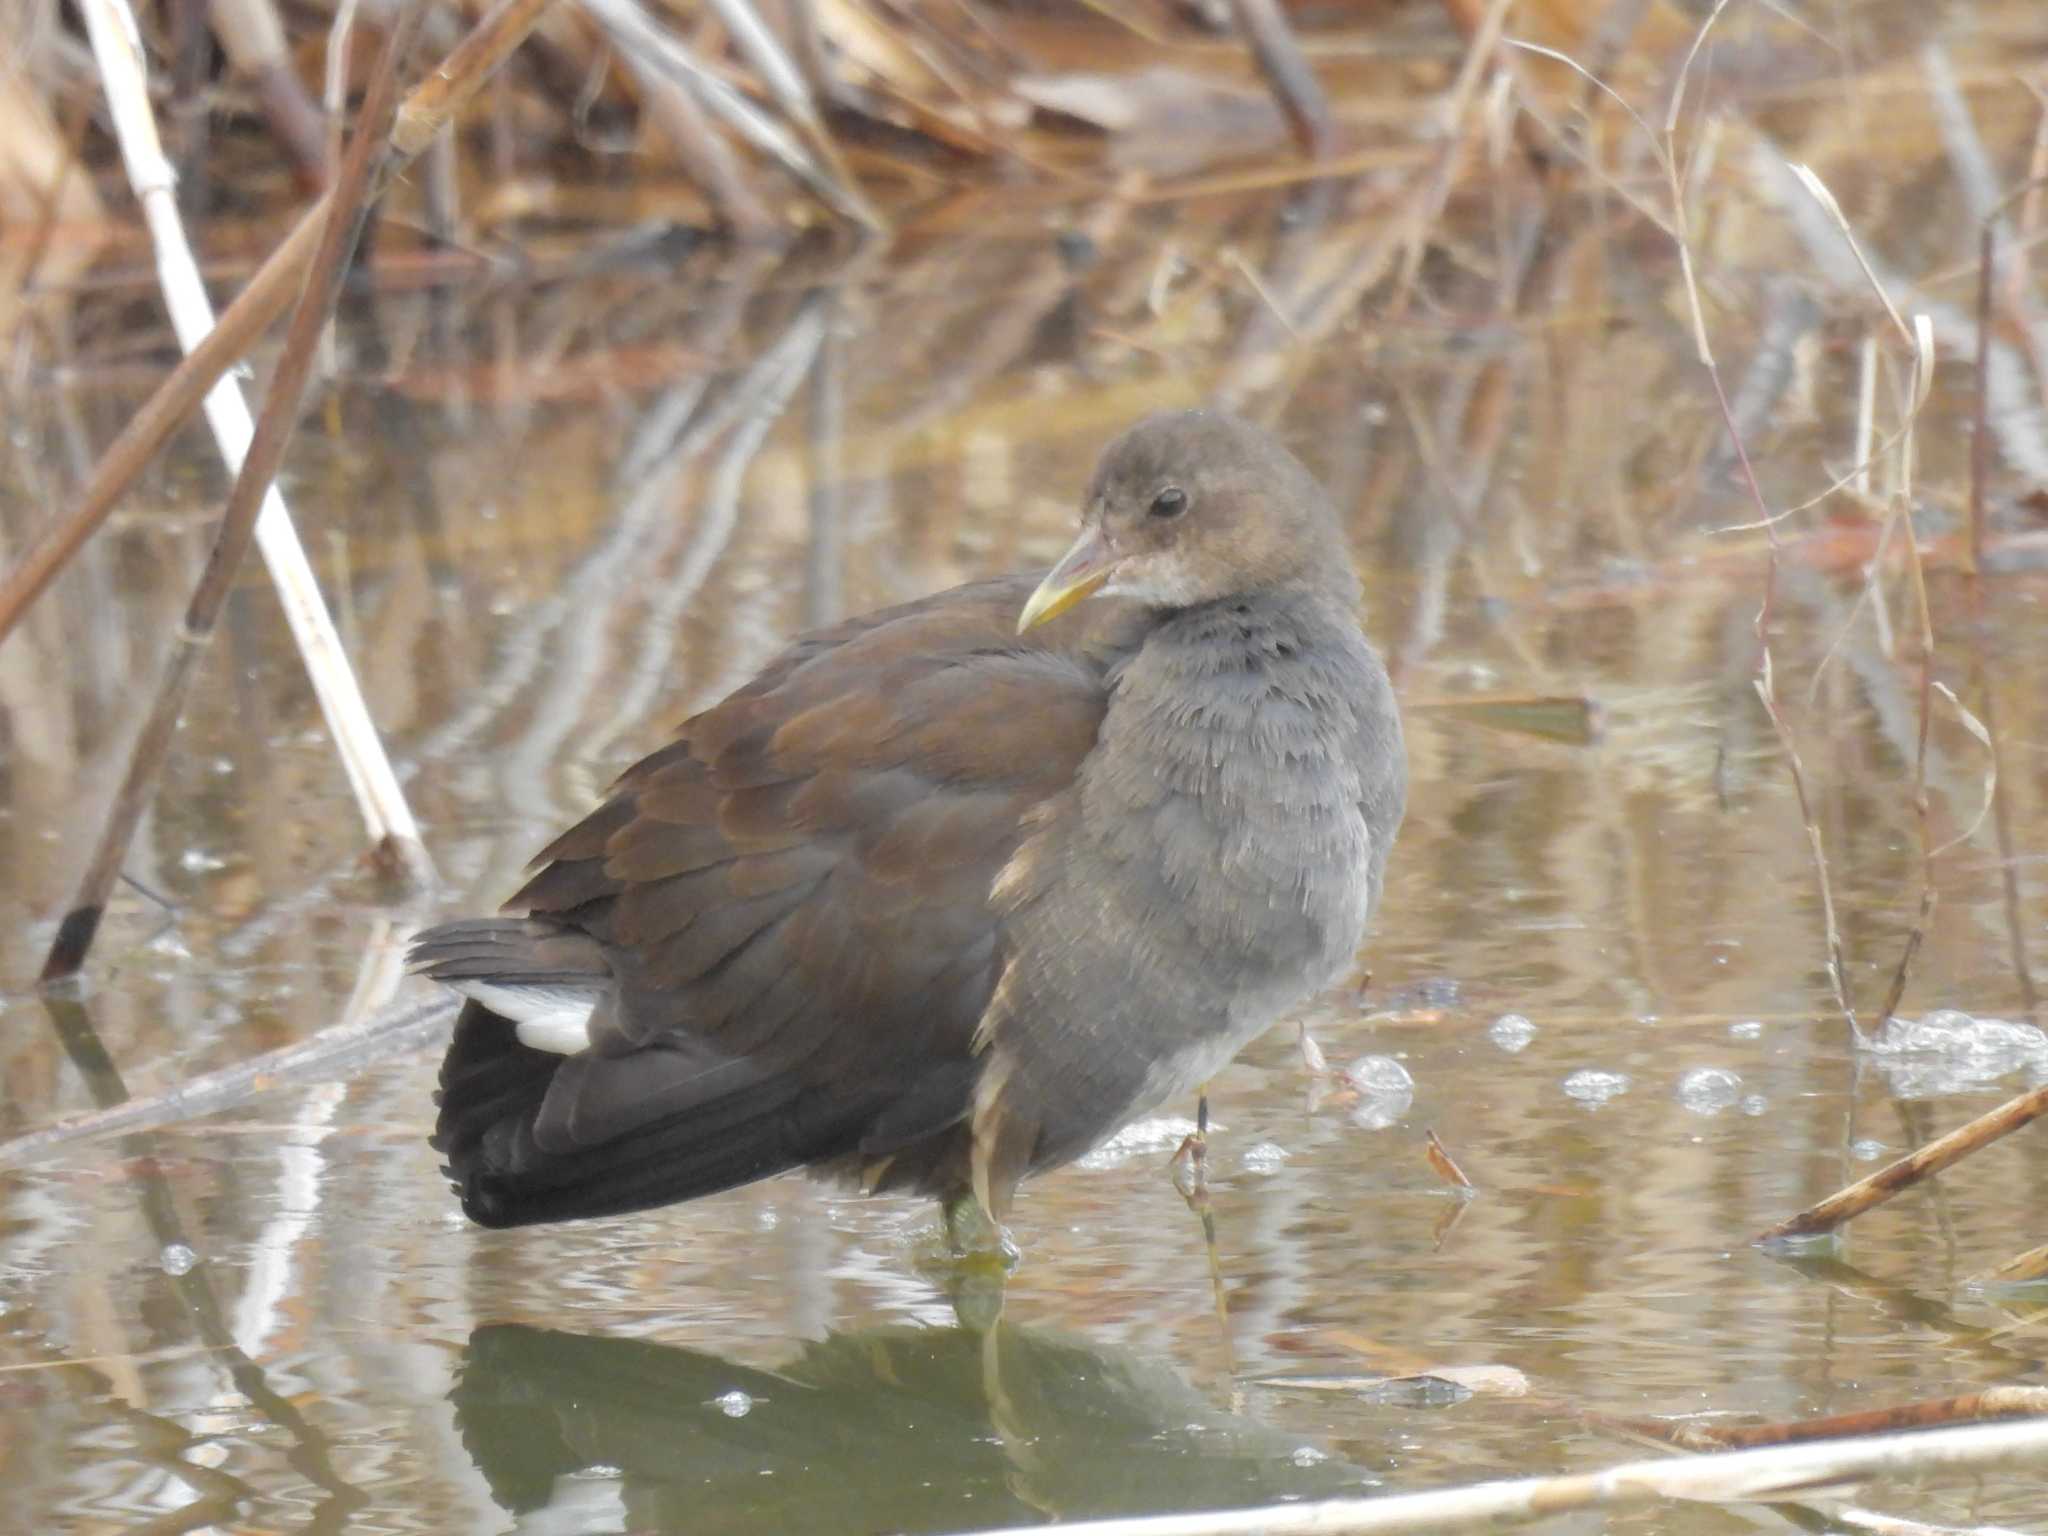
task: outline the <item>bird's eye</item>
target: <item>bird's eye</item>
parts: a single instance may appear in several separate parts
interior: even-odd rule
[[[1184,491],[1174,486],[1168,486],[1158,492],[1149,505],[1148,514],[1154,518],[1169,519],[1182,515],[1188,505],[1188,497]]]

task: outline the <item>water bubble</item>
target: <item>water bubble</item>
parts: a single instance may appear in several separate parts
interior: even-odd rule
[[[1278,1171],[1291,1156],[1286,1148],[1275,1142],[1264,1141],[1247,1148],[1242,1155],[1242,1165],[1246,1171],[1261,1174],[1270,1174]]]
[[[1178,1149],[1197,1129],[1195,1122],[1185,1117],[1168,1115],[1142,1119],[1125,1127],[1078,1160],[1078,1166],[1092,1171],[1116,1167],[1136,1156]],[[1212,1119],[1210,1125],[1212,1131],[1224,1129],[1222,1122]]]
[[[1677,1097],[1683,1107],[1694,1113],[1709,1116],[1717,1115],[1736,1104],[1740,1096],[1741,1078],[1733,1071],[1715,1067],[1700,1067],[1685,1072],[1677,1084]]]
[[[1329,1454],[1311,1445],[1303,1445],[1296,1448],[1291,1454],[1289,1458],[1293,1465],[1299,1468],[1309,1468],[1329,1460]]]
[[[1507,1013],[1495,1020],[1488,1030],[1488,1037],[1498,1048],[1511,1054],[1518,1053],[1527,1047],[1537,1034],[1537,1028],[1527,1017],[1516,1013]]]
[[[1591,1068],[1573,1072],[1563,1082],[1562,1087],[1566,1095],[1591,1107],[1597,1107],[1628,1091],[1632,1081],[1626,1074]]]
[[[754,1405],[754,1399],[744,1391],[736,1388],[726,1392],[712,1401],[727,1416],[735,1419],[745,1417],[751,1410]]]
[[[1977,1018],[1956,1009],[1935,1009],[1918,1019],[1889,1018],[1875,1037],[1865,1043],[1896,1096],[1909,1099],[1941,1096],[1969,1090],[2024,1069],[2030,1076],[2048,1071],[2048,1035],[2033,1025],[1990,1018]]]
[[[1368,1095],[1389,1094],[1412,1094],[1414,1085],[1412,1076],[1398,1060],[1385,1055],[1368,1055],[1353,1063],[1346,1071],[1345,1076],[1352,1085]]]
[[[1765,1114],[1768,1109],[1768,1102],[1764,1095],[1753,1092],[1742,1099],[1739,1106],[1740,1112],[1746,1116],[1755,1117]]]
[[[1853,1142],[1849,1149],[1851,1156],[1862,1162],[1876,1161],[1884,1156],[1888,1149],[1882,1141],[1865,1137]]]
[[[164,1272],[175,1277],[189,1273],[199,1261],[193,1249],[183,1243],[172,1243],[163,1248],[159,1256],[159,1264]]]
[[[1764,1025],[1760,1020],[1737,1021],[1729,1025],[1728,1033],[1732,1039],[1751,1040],[1760,1038],[1764,1032]]]
[[[1367,1130],[1387,1129],[1401,1121],[1413,1103],[1414,1081],[1404,1066],[1392,1057],[1374,1055],[1361,1058],[1344,1071],[1345,1080],[1359,1092],[1361,1098],[1349,1117],[1354,1125]]]

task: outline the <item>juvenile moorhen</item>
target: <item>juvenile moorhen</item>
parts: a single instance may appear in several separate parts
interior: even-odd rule
[[[799,638],[758,676],[626,772],[600,807],[549,846],[504,918],[453,922],[420,935],[413,964],[467,997],[441,1071],[436,1147],[471,1219],[499,1227],[634,1211],[724,1190],[801,1165],[876,1190],[921,1191],[1001,1217],[1020,1180],[1075,1159],[1130,1120],[1205,1083],[1243,1046],[1350,967],[1376,902],[1406,799],[1403,737],[1388,676],[1353,614],[1360,592],[1328,497],[1297,459],[1258,427],[1218,413],[1152,416],[1109,445],[1088,489],[1079,537],[1045,578],[976,582]]]

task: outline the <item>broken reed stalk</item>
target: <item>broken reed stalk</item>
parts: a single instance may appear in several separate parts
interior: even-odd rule
[[[249,440],[208,558],[160,676],[157,690],[95,851],[47,954],[40,978],[45,984],[74,974],[84,962],[168,749],[198,660],[208,645],[229,590],[263,518],[285,516],[280,503],[272,513],[274,478],[298,418],[305,387],[367,209],[366,197],[374,165],[388,149],[387,135],[396,97],[396,70],[418,32],[424,0],[407,0],[391,30],[370,81],[359,125],[344,156],[303,293],[292,318],[262,414]],[[403,826],[386,823],[379,853],[393,855],[417,877],[432,874],[393,775],[389,788],[405,818]],[[374,837],[380,816],[366,814]],[[370,804],[382,808],[382,787]],[[108,0],[88,0],[89,12]],[[343,750],[355,780],[354,758]],[[329,711],[339,742],[342,730]]]
[[[75,1115],[0,1143],[0,1168],[24,1165],[52,1155],[80,1141],[177,1124],[243,1104],[259,1094],[299,1082],[339,1076],[371,1062],[444,1039],[457,1005],[452,998],[427,998],[380,1010],[366,1018],[334,1026],[297,1043],[181,1082],[157,1095],[111,1103],[100,1109]],[[62,993],[45,995],[59,1001]]]
[[[1881,1169],[1849,1185],[1806,1210],[1758,1234],[1751,1242],[1766,1245],[1831,1233],[1851,1219],[1936,1174],[2048,1112],[2048,1085],[2018,1096]]]
[[[260,335],[294,298],[324,222],[327,199],[323,194],[304,213],[206,335],[186,355],[105,450],[75,504],[37,539],[0,584],[0,642],[111,512],[167,439],[188,420],[215,383],[245,356]],[[390,138],[392,149],[367,200],[373,204],[387,186],[417,157],[526,37],[556,0],[504,0],[415,87],[397,112]]]
[[[1231,10],[1239,31],[1243,34],[1303,154],[1319,159],[1332,145],[1332,127],[1326,99],[1276,0],[1231,0]]]
[[[1673,1500],[1758,1503],[1798,1497],[1826,1485],[1886,1475],[1965,1470],[2017,1463],[2048,1465],[2048,1420],[2030,1420],[1629,1462],[1589,1472],[1499,1481],[1402,1495],[1327,1500],[1175,1515],[1076,1521],[1059,1527],[1064,1536],[1386,1536],[1399,1532],[1437,1533],[1493,1527],[1503,1521],[1541,1519],[1576,1510],[1640,1508]]]

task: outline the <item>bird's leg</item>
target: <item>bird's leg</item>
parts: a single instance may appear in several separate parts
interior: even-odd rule
[[[1217,1241],[1215,1220],[1206,1179],[1207,1139],[1210,1117],[1207,1084],[1199,1092],[1195,1131],[1185,1139],[1172,1160],[1173,1181],[1201,1222],[1214,1307],[1228,1372],[1235,1373],[1234,1353],[1228,1320],[1227,1298]]]
[[[1195,1131],[1185,1138],[1170,1163],[1170,1170],[1176,1186],[1192,1206],[1206,1201],[1207,1191],[1206,1177],[1207,1143],[1210,1116],[1209,1111],[1208,1084],[1199,1090]]]
[[[956,1256],[963,1252],[960,1230],[965,1213],[963,1208],[973,1203],[972,1193],[968,1192],[943,1201],[941,1205],[942,1222],[948,1250]]]
[[[953,1301],[959,1320],[967,1327],[986,1327],[1001,1313],[1004,1282],[1019,1261],[1022,1255],[1001,1224],[986,1211],[971,1191],[964,1191],[941,1201],[942,1231],[930,1241],[920,1242],[913,1262]]]

